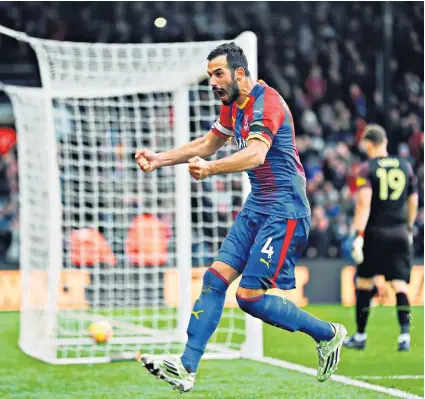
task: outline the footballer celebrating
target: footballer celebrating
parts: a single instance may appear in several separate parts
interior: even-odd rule
[[[380,126],[375,124],[366,126],[360,145],[367,153],[369,160],[361,166],[359,174],[356,180],[358,189],[355,213],[352,229],[356,232],[352,250],[352,258],[358,266],[356,284],[356,314],[357,332],[344,343],[344,347],[361,350],[365,348],[367,335],[365,331],[372,297],[373,279],[376,275],[384,275],[386,280],[390,282],[396,294],[398,319],[401,331],[398,340],[398,351],[408,351],[410,347],[410,334],[409,303],[407,295],[407,285],[410,279],[411,259],[412,231],[417,212],[418,200],[416,178],[408,161],[388,155],[386,131]]]
[[[150,172],[160,167],[188,162],[188,171],[195,180],[202,180],[212,175],[246,171],[250,179],[251,192],[226,237],[214,262],[204,275],[202,291],[194,306],[187,330],[188,340],[182,358],[170,357],[166,360],[157,360],[154,356],[146,354],[140,355],[140,359],[150,372],[182,392],[190,391],[193,387],[199,363],[209,340],[219,323],[223,310],[227,287],[242,274],[237,293],[237,302],[242,310],[266,323],[291,332],[299,331],[312,337],[316,344],[319,360],[317,375],[318,381],[324,382],[336,371],[340,358],[340,350],[347,333],[343,325],[320,320],[299,308],[289,300],[265,292],[272,287],[287,290],[296,288],[295,266],[307,243],[311,219],[311,213],[306,194],[306,179],[295,145],[295,135],[291,112],[279,93],[262,81],[255,82],[251,77],[243,50],[233,42],[217,46],[207,57],[211,88],[222,102],[219,118],[207,134],[177,149],[159,153],[143,149],[136,151],[136,161],[143,172]],[[214,154],[230,139],[235,139],[239,151],[220,160],[208,161],[204,159]]]

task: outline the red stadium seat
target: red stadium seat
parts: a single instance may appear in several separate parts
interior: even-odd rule
[[[136,286],[129,289],[130,298],[137,303],[157,303],[162,301],[164,296],[163,292],[164,268],[167,263],[169,238],[171,234],[171,226],[150,214],[142,214],[135,217],[130,227],[127,239],[125,245],[125,251],[130,264],[130,272],[132,284]]]
[[[115,256],[109,244],[104,237],[98,230],[91,228],[85,228],[83,229],[73,230],[70,235],[71,247],[71,260],[73,265],[78,266],[91,266],[99,264],[116,265],[117,261]]]
[[[143,266],[162,266],[167,263],[168,247],[168,241],[170,236],[171,228],[169,225],[151,214],[143,214],[136,217],[133,221],[129,229],[129,233],[126,242],[125,249],[126,253],[129,258],[132,265]]]

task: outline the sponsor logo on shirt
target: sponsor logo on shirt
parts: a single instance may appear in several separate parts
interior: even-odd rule
[[[248,115],[245,115],[244,117],[243,130],[247,131],[249,130],[249,126]]]
[[[241,150],[247,147],[247,140],[245,140],[239,137],[235,137],[236,145],[237,143],[238,150]]]

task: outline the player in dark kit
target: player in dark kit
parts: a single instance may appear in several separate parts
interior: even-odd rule
[[[188,162],[189,173],[198,181],[211,175],[247,171],[251,184],[251,192],[222,245],[216,259],[204,275],[201,295],[195,303],[187,331],[188,341],[182,357],[159,360],[148,354],[141,355],[140,359],[150,372],[182,392],[193,390],[197,370],[208,341],[217,327],[221,317],[228,287],[235,279],[242,275],[237,294],[237,302],[243,311],[272,325],[291,332],[299,331],[311,336],[316,344],[319,360],[317,379],[322,382],[326,380],[336,371],[340,358],[340,350],[347,334],[345,326],[320,320],[299,308],[289,300],[267,293],[268,288],[295,289],[295,266],[307,243],[311,220],[310,209],[306,195],[306,179],[295,145],[295,134],[291,112],[279,93],[262,81],[255,81],[251,78],[246,58],[242,50],[233,42],[216,47],[208,56],[208,72],[212,89],[222,102],[220,115],[208,134],[178,149],[157,154],[145,149],[136,151],[136,159],[143,172],[150,172],[161,166]],[[236,140],[238,151],[227,157],[212,161],[205,160],[231,139]]]
[[[361,144],[370,159],[362,165],[357,180],[357,201],[353,225],[353,229],[356,233],[352,249],[352,258],[358,266],[356,284],[357,297],[356,302],[356,313],[357,333],[343,342],[346,348],[365,349],[367,335],[365,331],[372,296],[373,278],[377,275],[384,275],[395,291],[397,300],[397,312],[401,331],[398,341],[398,351],[408,351],[410,347],[409,321],[409,302],[406,293],[410,277],[411,261],[412,231],[417,212],[418,200],[416,184],[416,178],[408,161],[387,154],[387,137],[384,129],[378,125],[368,125],[365,129]]]

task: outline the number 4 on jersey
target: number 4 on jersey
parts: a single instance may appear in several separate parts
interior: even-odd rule
[[[272,245],[271,247],[270,245],[272,241],[272,237],[271,237],[267,239],[267,241],[263,247],[261,251],[261,253],[263,253],[267,254],[267,255],[270,260],[274,252],[273,249]]]

